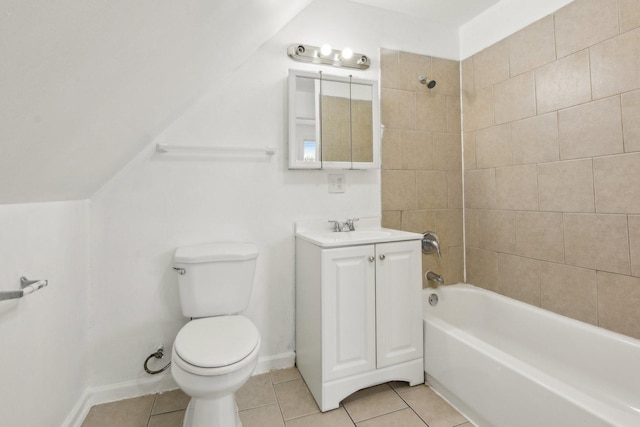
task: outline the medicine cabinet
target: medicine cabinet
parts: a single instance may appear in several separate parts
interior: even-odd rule
[[[289,90],[289,169],[368,169],[377,168],[379,164],[380,130],[378,91],[377,81],[324,74],[326,73],[290,70],[288,86]]]

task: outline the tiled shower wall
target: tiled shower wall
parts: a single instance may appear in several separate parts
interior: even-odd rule
[[[423,270],[432,270],[442,275],[448,284],[463,281],[463,241],[460,82],[459,62],[391,50],[381,49],[381,112],[384,128],[382,142],[382,210],[383,226],[415,232],[435,231],[440,237],[443,259],[438,259],[435,254],[423,255]],[[438,82],[435,88],[430,90],[418,81],[421,75],[434,79]]]
[[[577,0],[562,9],[462,62],[466,225],[467,281],[543,308],[640,339],[640,146],[640,10],[640,0]]]

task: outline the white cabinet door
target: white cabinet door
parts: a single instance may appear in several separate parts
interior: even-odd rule
[[[376,369],[375,310],[375,251],[372,245],[322,250],[321,266],[322,284],[322,303],[322,341],[323,345],[322,356],[323,371],[322,380],[327,381]]]
[[[377,367],[381,368],[422,357],[423,351],[421,280],[422,270],[421,263],[420,240],[401,242],[376,244],[376,305],[377,327]]]

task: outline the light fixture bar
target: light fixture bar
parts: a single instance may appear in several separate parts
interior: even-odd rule
[[[343,57],[342,51],[333,49],[328,55],[321,54],[321,47],[301,44],[295,44],[288,47],[287,52],[291,58],[298,61],[340,67],[360,69],[368,69],[371,63],[369,59],[366,55],[354,52],[350,52],[352,56],[348,59]]]

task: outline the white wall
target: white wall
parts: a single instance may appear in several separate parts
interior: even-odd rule
[[[161,341],[170,348],[176,333],[186,321],[180,312],[175,273],[171,269],[175,247],[211,241],[242,240],[255,242],[260,250],[251,305],[245,314],[255,322],[262,335],[261,359],[291,354],[294,350],[294,220],[309,218],[345,218],[349,216],[376,216],[380,214],[380,171],[346,171],[346,194],[328,194],[327,171],[289,171],[286,167],[286,80],[289,68],[311,68],[286,57],[286,47],[293,43],[321,44],[327,41],[338,48],[347,45],[372,57],[372,69],[360,73],[323,67],[326,73],[351,73],[377,80],[379,73],[379,47],[388,47],[452,58],[457,56],[457,32],[447,28],[425,27],[415,18],[380,11],[344,1],[319,0],[301,13],[230,76],[210,89],[154,142],[181,144],[275,146],[279,150],[275,157],[250,160],[224,159],[201,156],[158,155],[151,144],[126,168],[92,198],[91,214],[92,222],[91,240],[92,270],[90,353],[92,364],[91,383],[94,387],[145,378],[142,361]]]
[[[460,54],[459,59],[464,59],[488,47],[536,21],[554,12],[574,0],[503,0],[460,27]]]
[[[87,382],[86,334],[88,295],[89,203],[85,201],[0,206],[0,291],[20,290],[19,277],[23,275],[31,279],[48,279],[48,286],[20,300],[0,301],[0,424],[7,426],[49,427],[61,425],[86,388]]]

